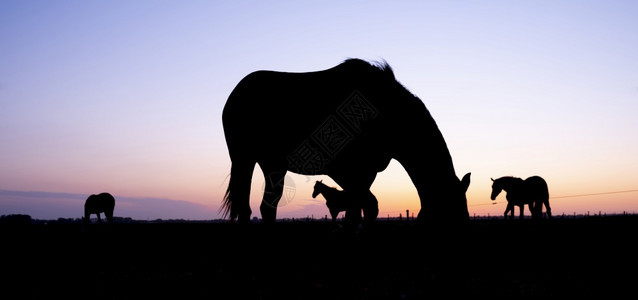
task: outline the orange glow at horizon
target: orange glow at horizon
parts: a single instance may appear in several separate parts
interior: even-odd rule
[[[613,192],[618,186],[599,184],[586,189],[579,186],[579,182],[569,181],[563,182],[558,179],[552,181],[548,180],[550,191],[550,205],[554,216],[579,214],[618,213],[638,213],[638,192],[596,195],[583,195],[588,193]],[[378,174],[377,178],[371,188],[379,202],[379,218],[405,216],[407,209],[411,215],[416,216],[420,210],[420,201],[416,190],[407,174],[398,162],[392,161],[387,170]],[[305,176],[292,174],[288,177],[295,182],[295,196],[291,204],[279,207],[279,215],[284,216],[295,214],[301,218],[306,210],[308,216],[319,218],[329,214],[322,195],[312,200],[311,195],[315,180],[321,180],[328,185],[339,188],[328,176]],[[471,185],[466,194],[470,216],[502,216],[507,204],[506,193],[502,192],[495,201],[490,200],[491,186],[491,179],[486,176],[476,176],[473,172]],[[254,181],[251,199],[251,207],[257,207],[261,199],[261,184]],[[261,182],[261,175],[258,171],[253,178]],[[525,206],[524,215],[530,216],[529,208]],[[253,208],[253,215],[258,215],[258,211]],[[519,216],[518,206],[515,211],[515,215]],[[564,198],[566,196],[577,196]]]

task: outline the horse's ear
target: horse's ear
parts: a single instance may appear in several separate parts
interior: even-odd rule
[[[494,181],[494,179],[493,178],[489,178],[492,180],[490,181]]]
[[[470,179],[471,173],[468,173],[464,175],[461,181],[462,187],[465,193],[469,187],[470,183]]]

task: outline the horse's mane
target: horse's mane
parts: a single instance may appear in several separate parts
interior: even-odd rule
[[[378,76],[384,80],[394,83],[396,88],[398,88],[400,93],[404,93],[412,98],[422,104],[421,100],[413,94],[395,78],[393,70],[386,60],[382,59],[381,61],[367,61],[360,59],[354,58],[350,58],[346,60],[341,64],[336,67],[341,67],[346,69],[355,72],[365,73],[369,75]]]
[[[361,59],[349,58],[344,61],[340,66],[355,69],[363,70],[374,73],[379,73],[385,75],[383,76],[395,80],[396,80],[392,69],[385,59],[380,62],[376,61],[368,62]]]
[[[521,178],[512,176],[503,176],[503,177],[496,179],[499,180],[500,180],[504,182],[521,182],[525,181]]]

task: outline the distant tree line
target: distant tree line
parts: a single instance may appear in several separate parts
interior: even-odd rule
[[[0,224],[14,224],[21,225],[32,224],[36,221],[29,215],[23,214],[13,214],[9,215],[4,215],[0,216]]]

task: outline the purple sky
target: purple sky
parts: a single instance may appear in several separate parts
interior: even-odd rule
[[[489,205],[490,177],[541,175],[547,179],[553,196],[638,189],[638,54],[638,2],[632,1],[349,1],[287,2],[241,1],[0,1],[0,176],[0,189],[7,191],[39,191],[77,196],[21,199],[0,193],[0,214],[25,213],[44,218],[77,217],[77,202],[91,194],[106,191],[118,196],[118,213],[141,218],[217,218],[230,167],[221,124],[221,111],[229,93],[241,78],[254,70],[311,71],[329,68],[350,57],[374,60],[387,59],[400,82],[425,102],[443,133],[454,160],[458,176],[472,171],[472,183],[468,192],[470,213],[501,214],[505,205]],[[371,188],[380,201],[381,216],[420,208],[416,193],[402,167],[394,161]],[[638,211],[637,193],[610,198],[555,200],[556,211]],[[324,215],[328,209],[309,196],[315,178],[331,182],[325,175],[309,178],[292,174],[297,190],[294,201],[280,209],[280,216]],[[262,177],[259,168],[255,171],[251,204],[257,217]],[[152,201],[158,205],[123,206],[127,199],[173,199],[185,202]]]

